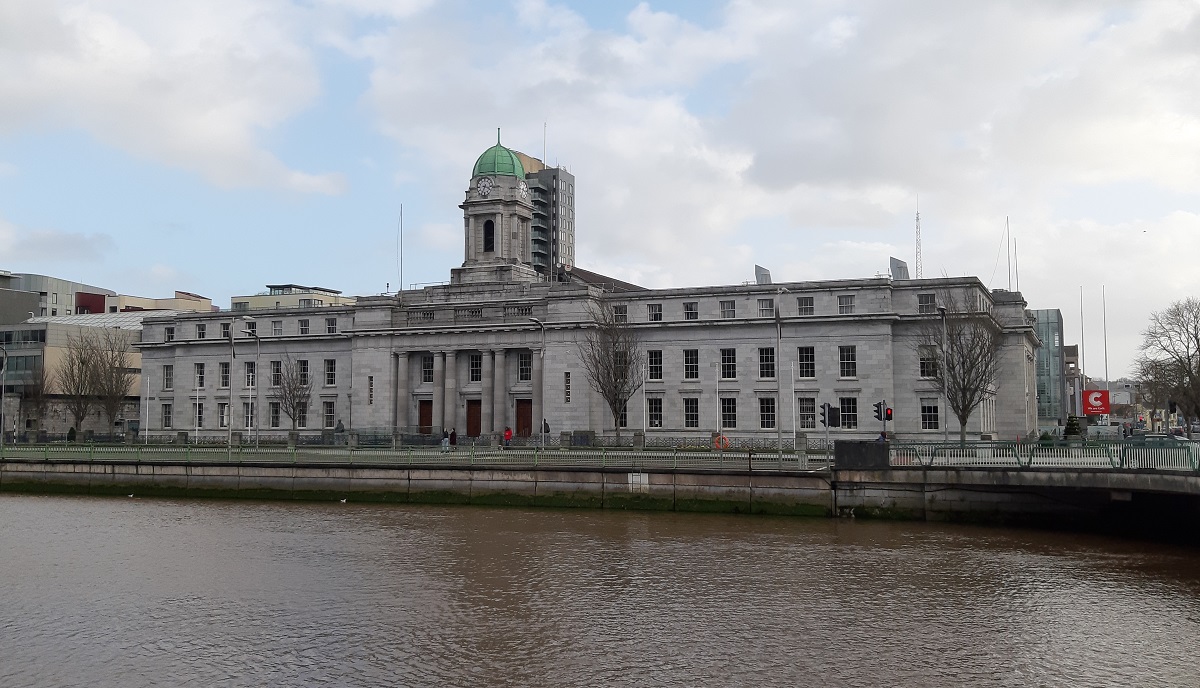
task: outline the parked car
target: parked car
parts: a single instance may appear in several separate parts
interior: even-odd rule
[[[1186,468],[1190,466],[1192,453],[1200,449],[1192,440],[1174,434],[1162,433],[1135,434],[1121,447],[1120,458],[1122,466],[1128,468]]]

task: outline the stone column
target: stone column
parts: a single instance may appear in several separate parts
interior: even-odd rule
[[[499,212],[494,214],[495,232],[495,246],[497,255],[503,258],[507,258],[511,256],[511,252],[510,247],[511,243],[504,228],[503,221],[503,214]]]
[[[445,375],[445,366],[446,356],[445,352],[434,352],[434,374],[432,408],[432,427],[434,433],[440,433],[444,425],[444,401]]]
[[[481,379],[481,435],[487,435],[503,428],[495,428],[493,414],[493,402],[494,386],[492,356],[492,352],[484,349],[481,353],[482,362]]]
[[[540,349],[532,351],[532,394],[533,430],[535,436],[540,437],[543,427],[542,423],[545,417],[543,404],[544,350]]]
[[[456,351],[451,351],[445,354],[446,360],[444,378],[445,376],[444,405],[444,428],[457,430],[457,411],[458,407],[457,380],[458,359]]]
[[[507,416],[507,392],[506,365],[506,350],[498,349],[493,351],[495,358],[493,401],[493,414],[495,431],[500,432],[508,425]]]
[[[409,385],[409,352],[398,352],[395,357],[394,364],[395,393],[393,402],[396,432],[410,426],[410,407],[411,395]]]

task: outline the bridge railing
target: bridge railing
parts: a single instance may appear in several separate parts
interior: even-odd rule
[[[961,467],[1064,468],[1117,469],[1146,469],[1176,471],[1200,471],[1200,444],[1186,441],[1158,444],[1131,441],[1055,442],[1032,441],[1028,442],[935,442],[923,443],[895,442],[889,446],[889,463],[893,466]]]

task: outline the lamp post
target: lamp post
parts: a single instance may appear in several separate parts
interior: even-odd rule
[[[227,449],[231,451],[232,447],[233,387],[233,382],[235,359],[235,346],[233,325],[231,322],[228,330],[230,347],[229,372],[230,377],[229,384],[229,400],[226,411],[227,437]]]
[[[775,302],[773,306],[774,315],[777,332],[776,360],[775,365],[777,396],[776,395],[777,406],[775,417],[778,457],[782,461],[782,426],[779,420],[779,414],[782,410],[782,393],[780,376],[782,359],[782,327],[779,303]],[[784,293],[790,293],[786,288],[780,287],[777,291],[778,300],[781,300]]]
[[[252,335],[256,342],[256,349],[251,391],[251,407],[254,430],[255,451],[259,450],[259,429],[260,425],[259,416],[259,386],[258,382],[260,374],[259,363],[261,351],[261,340],[257,332],[257,322],[252,316],[243,316],[242,320],[248,324],[253,324],[253,329],[243,329],[243,333]]]
[[[4,397],[7,360],[8,356],[5,348],[0,345],[0,449],[4,444],[4,426],[3,422],[4,416]]]
[[[940,316],[942,327],[941,349],[939,362],[940,368],[939,372],[942,379],[941,392],[945,406],[939,420],[942,424],[944,443],[948,443],[948,411],[949,399],[948,382],[946,362],[947,356],[947,306],[938,304],[937,309]]]
[[[540,386],[539,393],[541,401],[540,411],[542,411],[543,421],[539,426],[539,432],[541,449],[544,451],[545,447],[545,379],[546,375],[545,366],[546,334],[546,329],[543,321],[535,317],[530,317],[529,320],[537,324],[541,332],[541,348],[539,353],[539,357],[541,362],[541,378],[539,382]]]

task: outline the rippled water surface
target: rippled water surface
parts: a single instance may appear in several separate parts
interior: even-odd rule
[[[0,495],[0,686],[740,686],[959,686],[1200,686],[1200,557],[1195,550],[1084,536],[934,525],[676,514],[438,507],[74,498]]]

